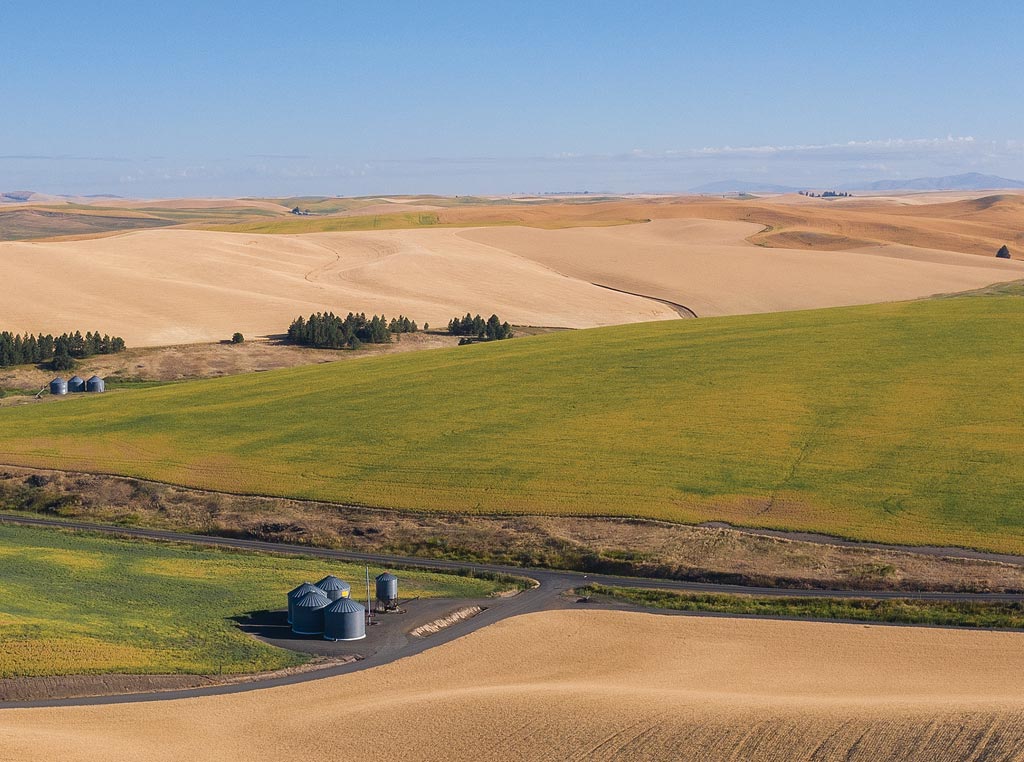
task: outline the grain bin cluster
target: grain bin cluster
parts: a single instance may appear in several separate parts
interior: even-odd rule
[[[50,394],[60,396],[70,393],[80,393],[84,392],[97,393],[101,393],[105,391],[105,383],[103,379],[96,375],[92,375],[87,381],[76,375],[71,378],[66,380],[61,377],[57,377],[52,380],[49,385]]]
[[[325,640],[340,641],[362,640],[366,635],[367,609],[351,598],[351,585],[331,574],[314,584],[306,581],[287,594],[288,612],[288,621],[294,633],[300,635],[321,635]],[[377,607],[383,610],[393,609],[397,603],[398,589],[397,577],[386,573],[376,577]]]

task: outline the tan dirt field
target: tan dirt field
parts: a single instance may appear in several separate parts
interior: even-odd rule
[[[460,233],[461,237],[520,255],[579,279],[681,303],[702,316],[770,312],[910,299],[961,290],[1024,277],[1024,261],[1001,260],[954,252],[891,244],[864,246],[864,241],[844,241],[846,250],[830,251],[756,246],[747,240],[763,228],[755,223],[712,220],[665,220],[639,225],[551,230],[515,226],[469,229]]]
[[[514,324],[583,327],[676,318],[672,309],[647,299],[611,292],[559,274],[535,262],[459,237],[453,229],[275,236],[169,229],[131,233],[102,239],[54,242],[7,242],[0,245],[5,278],[0,279],[0,303],[4,303],[6,331],[58,333],[67,330],[98,330],[123,337],[130,346],[155,346],[225,339],[237,330],[250,337],[283,333],[296,315],[326,310],[404,315],[439,327],[464,312],[495,313]]]
[[[609,760],[613,759],[688,760],[918,759],[933,762],[972,759],[1020,759],[1024,748],[1024,634],[704,617],[677,617],[609,611],[557,611],[514,617],[417,656],[352,675],[248,693],[163,702],[90,707],[0,710],[0,760],[229,760],[281,758],[431,760]]]
[[[95,329],[123,336],[130,346],[153,346],[219,340],[238,330],[251,337],[282,333],[294,316],[322,310],[400,313],[437,326],[464,312],[496,313],[511,323],[579,328],[678,317],[667,305],[595,287],[592,282],[683,304],[704,316],[823,307],[913,298],[974,288],[1024,277],[1024,261],[977,256],[1020,224],[1024,196],[1005,196],[913,206],[859,199],[857,204],[786,204],[765,199],[749,203],[697,198],[520,207],[469,207],[444,211],[466,224],[511,216],[535,227],[512,226],[276,235],[169,229],[137,231],[98,239],[0,243],[5,276],[0,283],[6,330],[37,333]],[[616,219],[642,219],[644,214],[655,220],[648,224],[558,228],[561,220],[583,225]]]
[[[393,214],[397,212],[406,213],[442,211],[445,207],[434,205],[392,201],[386,201],[381,203],[367,205],[329,215],[333,217],[359,217],[363,216]]]
[[[518,202],[458,206],[439,210],[440,223],[469,229],[421,229],[283,236],[163,228],[90,239],[0,243],[5,278],[0,281],[8,322],[4,329],[53,332],[81,329],[83,312],[103,316],[103,332],[120,333],[134,347],[208,341],[239,330],[248,335],[278,334],[294,315],[319,309],[401,312],[436,324],[466,310],[498,313],[514,323],[580,327],[675,317],[668,307],[592,288],[589,281],[685,304],[703,315],[769,311],[900,299],[971,288],[1022,277],[1023,260],[995,261],[993,251],[1006,242],[1018,256],[1023,244],[1024,193],[902,194],[827,200],[791,195],[746,199],[687,196],[525,204]],[[101,199],[135,217],[180,208],[220,210],[254,206],[289,216],[275,201],[239,199],[186,199],[150,201]],[[380,211],[435,207],[430,198],[375,199]],[[93,209],[77,210],[75,220],[88,222]]]
[[[146,210],[162,210],[235,209],[246,208],[259,209],[283,214],[289,212],[289,208],[275,202],[261,199],[199,198],[186,198],[184,199],[161,199],[145,200],[123,199],[101,199],[94,201],[93,205],[104,207]]]

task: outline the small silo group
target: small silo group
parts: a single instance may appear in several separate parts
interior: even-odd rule
[[[351,641],[363,639],[366,635],[367,609],[351,598],[351,585],[330,574],[314,584],[306,581],[288,593],[288,621],[294,633],[300,635],[321,635],[324,639],[334,641]],[[377,610],[392,611],[397,609],[398,595],[398,578],[389,573],[382,573],[376,577]]]
[[[52,380],[49,385],[49,390],[51,395],[61,396],[69,393],[80,393],[84,392],[97,393],[101,393],[105,391],[105,383],[103,379],[96,375],[94,375],[87,380],[83,379],[80,376],[76,375],[66,381],[61,377],[57,377]]]

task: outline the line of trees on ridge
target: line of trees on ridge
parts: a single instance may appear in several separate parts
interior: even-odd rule
[[[287,335],[289,341],[304,346],[334,349],[354,349],[366,343],[377,344],[390,343],[392,334],[413,333],[419,330],[416,322],[402,315],[389,321],[384,315],[367,317],[364,313],[349,313],[344,319],[331,312],[311,314],[307,319],[300,316],[293,321],[289,327]]]
[[[55,337],[50,334],[28,334],[24,336],[3,330],[0,334],[0,367],[49,362],[54,370],[65,370],[74,367],[74,360],[100,354],[111,354],[123,352],[126,348],[124,340],[120,337],[112,337],[94,332],[88,332],[83,336],[79,330],[73,334],[65,333]]]
[[[479,340],[498,340],[510,338],[514,335],[512,329],[508,322],[502,322],[496,314],[492,314],[486,321],[478,314],[474,316],[468,313],[463,318],[454,317],[448,322],[448,332],[452,335],[475,338]]]
[[[808,191],[799,191],[799,194],[805,196],[813,198],[844,198],[853,196],[848,192],[839,192],[830,190],[820,193],[816,193]]]

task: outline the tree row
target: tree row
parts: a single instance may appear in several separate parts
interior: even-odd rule
[[[118,353],[127,349],[124,340],[119,337],[102,336],[97,332],[87,332],[84,337],[78,330],[74,334],[66,333],[55,337],[49,334],[29,334],[24,336],[6,331],[0,333],[0,367],[58,361],[54,366],[59,368],[71,367],[73,358],[82,359],[93,355]]]
[[[475,338],[479,340],[499,340],[513,337],[512,328],[508,322],[502,322],[496,314],[492,314],[486,321],[479,315],[473,316],[468,313],[461,318],[456,317],[451,319],[448,324],[448,332],[453,335]]]
[[[288,330],[288,340],[294,343],[310,347],[336,349],[354,349],[366,343],[378,344],[391,342],[391,334],[412,333],[418,330],[417,324],[403,315],[388,321],[384,315],[367,318],[364,313],[350,313],[343,319],[332,312],[311,314],[307,319],[300,316],[293,321]]]

